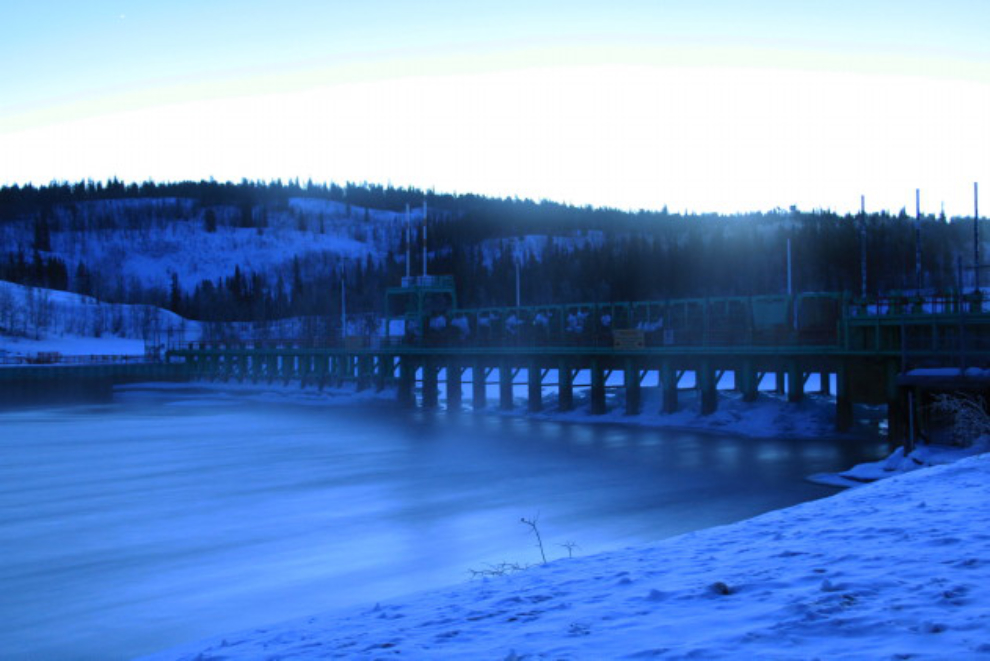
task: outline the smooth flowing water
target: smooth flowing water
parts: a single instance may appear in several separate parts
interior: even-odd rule
[[[879,442],[756,440],[646,429],[569,424],[499,416],[399,410],[384,404],[318,406],[267,402],[204,393],[164,391],[126,394],[111,405],[0,412],[0,656],[5,659],[125,659],[192,640],[339,608],[370,604],[414,591],[469,580],[469,570],[503,561],[530,563],[540,561],[533,537],[519,518],[537,516],[550,559],[568,556],[564,543],[576,542],[575,554],[594,553],[737,520],[834,492],[804,481],[803,476],[877,458]]]

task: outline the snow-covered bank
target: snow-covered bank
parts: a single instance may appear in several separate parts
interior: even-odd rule
[[[642,388],[641,413],[634,415],[625,414],[625,399],[620,391],[610,398],[608,412],[602,415],[591,415],[589,391],[575,391],[575,409],[569,412],[557,412],[555,398],[549,396],[544,413],[528,414],[533,417],[594,424],[620,424],[665,429],[679,429],[710,432],[754,438],[817,438],[849,435],[835,432],[835,398],[808,394],[801,403],[788,403],[785,396],[761,392],[755,402],[744,402],[740,394],[732,391],[718,391],[718,409],[711,415],[701,415],[696,390],[679,391],[679,410],[671,414],[660,413],[660,388]],[[525,411],[525,404],[519,410]]]
[[[560,561],[506,577],[471,581],[443,591],[427,592],[353,612],[329,614],[229,635],[155,655],[148,659],[209,659],[428,658],[543,659],[663,658],[858,659],[897,658],[964,659],[990,654],[990,507],[990,454],[918,471],[735,524],[684,535],[649,546]]]
[[[826,473],[809,476],[810,481],[824,485],[842,487],[853,487],[929,467],[952,463],[963,459],[990,451],[990,436],[984,436],[974,441],[971,446],[963,447],[936,445],[923,445],[908,453],[901,447],[896,449],[886,458],[878,461],[859,464],[843,472],[834,474]]]

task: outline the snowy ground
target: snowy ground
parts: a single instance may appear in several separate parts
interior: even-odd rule
[[[0,336],[0,353],[5,352],[8,359],[14,359],[44,352],[56,352],[63,356],[143,356],[145,352],[145,343],[143,339],[125,338],[110,335],[97,338],[84,336],[46,335],[39,338]]]
[[[441,591],[428,592],[350,612],[328,614],[233,634],[155,655],[149,659],[481,658],[486,659],[724,658],[777,659],[983,658],[990,654],[990,511],[990,455],[914,472],[739,523],[685,535],[648,546],[558,561],[505,577],[475,580]]]
[[[937,445],[921,445],[909,453],[901,446],[884,459],[857,465],[845,471],[835,474],[818,474],[807,477],[811,482],[827,485],[848,488],[933,466],[947,464],[990,451],[990,436],[983,436],[968,447],[960,447]]]
[[[145,336],[166,336],[169,332],[184,333],[198,338],[200,324],[185,320],[175,314],[152,306],[103,303],[92,297],[61,291],[27,287],[0,280],[0,363],[19,363],[40,353],[54,352],[63,356],[103,358],[124,356],[139,357],[145,355]]]

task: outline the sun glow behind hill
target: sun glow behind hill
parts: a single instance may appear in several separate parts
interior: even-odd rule
[[[972,212],[972,181],[990,182],[990,56],[976,26],[985,9],[959,0],[936,12],[879,1],[862,8],[840,2],[824,12],[761,1],[745,11],[715,2],[704,13],[676,1],[659,8],[632,1],[618,3],[606,13],[581,4],[528,8],[511,2],[498,12],[466,10],[444,3],[413,13],[394,3],[377,3],[378,12],[292,6],[277,14],[257,8],[232,18],[213,7],[197,18],[180,1],[173,14],[128,15],[104,35],[133,59],[114,57],[109,46],[72,36],[93,51],[81,58],[93,66],[76,79],[49,71],[36,83],[48,96],[13,78],[11,99],[0,107],[0,153],[0,182],[119,177],[128,180],[312,178],[317,181],[363,181],[637,209],[737,211],[781,207],[856,209],[863,193],[871,209],[912,207],[917,186],[928,212],[944,203],[948,215]]]

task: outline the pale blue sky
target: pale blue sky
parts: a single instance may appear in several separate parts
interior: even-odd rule
[[[129,179],[312,177],[317,180],[365,180],[467,192],[552,198],[581,204],[727,211],[790,205],[851,208],[862,192],[879,207],[906,207],[919,186],[932,204],[946,202],[948,212],[969,213],[972,181],[990,182],[990,3],[983,1],[713,1],[517,2],[263,2],[256,0],[201,2],[5,2],[0,5],[0,61],[7,63],[0,79],[0,182],[119,177]]]

